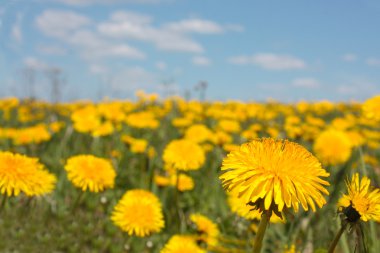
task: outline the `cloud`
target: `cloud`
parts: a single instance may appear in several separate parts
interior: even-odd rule
[[[98,31],[102,34],[114,38],[122,38],[131,39],[153,43],[158,49],[169,51],[190,52],[195,52],[197,53],[205,51],[201,45],[185,35],[171,30],[153,27],[151,24],[151,18],[148,16],[136,13],[126,12],[118,12],[114,13],[111,17],[111,21],[105,22],[98,25]]]
[[[58,46],[49,46],[39,45],[37,48],[38,51],[44,54],[49,55],[64,55],[68,52],[67,51],[65,48]]]
[[[89,68],[89,71],[94,74],[99,74],[103,75],[107,73],[108,73],[108,69],[104,66],[99,64],[91,64]]]
[[[47,69],[49,65],[46,63],[34,57],[28,57],[24,58],[23,62],[25,66],[36,70],[45,70]]]
[[[21,23],[23,18],[23,15],[20,13],[18,13],[16,17],[16,21],[13,25],[11,29],[11,36],[13,40],[17,43],[21,43],[23,38],[21,27]]]
[[[157,49],[165,51],[200,53],[204,51],[203,46],[192,38],[190,34],[198,34],[209,35],[222,33],[228,30],[226,27],[209,20],[191,18],[168,23],[165,23],[160,26],[154,25],[152,17],[142,14],[134,12],[117,11],[113,13],[107,22],[103,22],[98,25],[98,31],[102,34],[111,38],[115,38],[142,41],[153,44]]]
[[[139,50],[125,43],[112,41],[103,37],[96,33],[90,30],[92,22],[88,17],[69,11],[45,10],[36,20],[37,27],[47,36],[56,38],[76,48],[78,53],[85,59],[91,61],[97,58],[106,57],[124,57],[134,59],[145,59],[145,54]],[[66,20],[70,20],[67,23]]]
[[[342,56],[343,61],[349,62],[353,62],[357,60],[357,56],[356,54],[348,53]]]
[[[211,65],[211,61],[206,57],[202,56],[196,56],[192,58],[192,62],[194,65],[203,66],[207,66]]]
[[[157,79],[156,75],[148,71],[143,68],[138,66],[132,67],[127,67],[115,73],[112,79],[111,83],[111,87],[114,92],[118,92],[122,93],[124,92],[135,91],[139,89],[148,90],[152,91],[155,87],[157,83]]]
[[[305,88],[316,88],[320,87],[320,85],[319,81],[313,78],[298,78],[296,79],[295,79],[291,82],[292,86],[296,87]]]
[[[261,53],[251,56],[238,56],[230,58],[229,61],[230,63],[240,65],[246,65],[251,64],[259,66],[262,68],[270,70],[283,70],[302,69],[306,68],[306,64],[303,60],[290,55],[281,55],[270,53]]]
[[[54,1],[69,5],[76,6],[86,6],[96,4],[110,4],[121,3],[126,4],[126,3],[145,4],[158,3],[161,1],[159,0],[56,0]]]
[[[62,39],[66,39],[72,32],[77,30],[81,28],[89,26],[91,24],[91,20],[87,17],[76,13],[71,11],[53,10],[48,9],[44,11],[41,15],[37,17],[36,22],[37,27],[47,36],[54,37]]]
[[[167,29],[175,32],[186,33],[195,33],[212,34],[216,34],[224,32],[224,28],[220,25],[212,21],[199,19],[187,19],[176,22],[169,23],[164,26],[164,29]]]
[[[372,66],[380,66],[380,59],[376,58],[368,58],[366,61],[367,65]]]
[[[167,66],[167,64],[165,62],[161,61],[160,61],[155,64],[155,65],[157,69],[162,71],[165,70],[166,70]]]

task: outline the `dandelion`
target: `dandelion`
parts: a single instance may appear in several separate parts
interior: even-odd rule
[[[321,133],[320,134],[315,141],[313,148],[318,158],[325,164],[331,165],[335,165],[340,164],[346,162],[350,158],[351,154],[352,144],[348,136],[345,132],[337,130],[331,129],[330,130],[326,130]]]
[[[372,189],[371,190],[369,177],[364,176],[359,182],[359,174],[355,173],[352,178],[351,182],[346,182],[348,194],[344,194],[338,203],[338,206],[346,210],[345,213],[347,216],[347,220],[351,222],[356,222],[359,218],[364,221],[373,220],[380,222],[380,188]]]
[[[9,196],[16,196],[22,193],[28,196],[37,196],[46,194],[52,192],[55,186],[56,181],[56,177],[52,174],[45,170],[42,164],[40,164],[37,158],[31,158],[24,155],[11,153],[12,152],[0,152],[0,188],[1,194]]]
[[[263,138],[254,140],[241,146],[239,150],[232,151],[223,161],[222,170],[226,172],[220,176],[224,188],[228,191],[234,190],[243,201],[259,209],[263,214],[255,244],[255,252],[259,252],[266,227],[272,212],[280,216],[284,208],[292,208],[297,212],[299,211],[299,202],[306,211],[309,205],[314,212],[316,208],[315,204],[321,208],[326,202],[322,194],[329,194],[324,186],[329,185],[328,182],[320,178],[330,176],[322,167],[320,163],[313,155],[300,145],[286,140],[276,140],[268,138]]]
[[[352,178],[350,183],[348,180],[346,183],[348,194],[344,194],[338,202],[338,209],[342,212],[343,218],[342,225],[336,236],[331,244],[328,252],[333,253],[336,246],[340,238],[348,224],[354,227],[359,224],[360,220],[366,222],[372,220],[379,222],[380,220],[380,189],[371,187],[369,178],[365,176],[359,181],[359,174],[355,173]]]
[[[231,211],[239,216],[244,218],[248,220],[260,220],[262,215],[262,212],[254,208],[240,199],[236,194],[230,193],[228,195],[228,203],[230,207]],[[269,218],[271,223],[275,223],[284,222],[284,219],[281,217],[276,216],[278,215],[273,215]]]
[[[198,240],[203,241],[204,241],[207,245],[214,246],[218,244],[218,238],[220,233],[218,228],[217,225],[208,218],[207,217],[200,214],[193,214],[190,216],[190,220],[196,225],[197,230],[200,235],[198,239]]]
[[[110,161],[105,159],[96,157],[92,155],[77,155],[79,156],[74,156],[68,159],[65,168],[68,174],[68,178],[76,187],[80,188],[84,191],[88,190],[92,192],[98,192],[102,191],[107,188],[113,188],[116,175],[116,173]]]
[[[177,235],[173,235],[168,242],[160,252],[161,253],[206,253],[206,251],[199,247],[196,242],[194,238],[190,236]]]
[[[377,95],[365,101],[363,105],[362,106],[363,113],[367,118],[371,119],[380,120],[380,95]]]
[[[177,176],[178,175],[174,174],[170,177],[170,184],[175,187],[177,187],[179,191],[183,192],[185,191],[189,191],[194,189],[194,180],[189,176],[181,173]]]
[[[135,189],[126,192],[115,207],[111,218],[113,222],[129,235],[135,235],[140,237],[144,237],[151,234],[160,232],[164,226],[163,214],[161,204],[158,198],[152,193],[146,190]]]
[[[197,144],[187,140],[172,140],[166,147],[164,151],[163,158],[164,161],[167,165],[172,166],[176,169],[181,170],[196,170],[200,168],[204,164],[205,160],[205,154],[203,149]]]

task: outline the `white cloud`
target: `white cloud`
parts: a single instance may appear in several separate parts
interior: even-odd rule
[[[21,28],[21,24],[23,17],[24,16],[20,13],[18,13],[16,17],[16,21],[13,25],[11,29],[11,36],[15,42],[20,43],[22,42],[23,37]]]
[[[357,60],[357,56],[356,54],[348,53],[342,56],[343,61],[349,62],[353,62]]]
[[[36,70],[46,70],[48,68],[48,64],[34,57],[25,57],[23,61],[25,66]]]
[[[164,28],[169,30],[182,33],[191,32],[198,33],[211,34],[215,34],[224,32],[224,30],[222,26],[212,21],[200,19],[187,19],[176,22],[169,23],[164,26]]]
[[[37,27],[47,36],[54,37],[61,41],[73,46],[82,57],[91,61],[96,58],[105,57],[123,57],[135,59],[145,59],[145,54],[139,50],[130,46],[125,43],[111,41],[90,30],[92,21],[88,18],[71,11],[45,10],[36,20]],[[70,20],[67,23],[66,20]]]
[[[103,4],[126,3],[149,4],[147,3],[157,3],[161,1],[159,0],[56,0],[54,1],[69,5],[76,6],[85,6],[95,4]]]
[[[203,52],[203,47],[198,43],[187,36],[177,32],[166,29],[156,28],[151,25],[151,18],[148,16],[136,13],[126,12],[124,13],[119,11],[111,16],[111,21],[99,24],[98,27],[99,32],[104,35],[115,38],[125,38],[149,42],[154,44],[158,49],[170,51],[193,52]]]
[[[313,78],[299,78],[295,79],[291,82],[292,86],[296,87],[309,88],[318,88],[320,85],[319,81]]]
[[[290,55],[281,55],[270,53],[261,53],[251,56],[238,56],[230,58],[229,62],[233,64],[243,65],[252,64],[259,66],[265,69],[274,70],[284,70],[299,69],[303,69],[306,67],[306,63],[303,60]]]
[[[196,56],[192,58],[192,63],[199,66],[207,66],[211,65],[211,61],[206,57],[202,56]]]
[[[156,68],[162,71],[162,70],[166,70],[167,66],[167,64],[165,62],[161,61],[160,61],[155,64]]]
[[[39,45],[37,48],[38,51],[44,54],[49,55],[64,55],[68,52],[67,51],[65,48],[58,46],[49,46]]]
[[[168,51],[199,53],[205,51],[201,44],[194,40],[190,35],[194,33],[205,34],[218,34],[226,31],[231,28],[231,24],[228,28],[209,20],[201,19],[188,19],[167,23],[160,26],[154,26],[152,17],[143,14],[132,12],[117,11],[111,15],[110,21],[100,23],[98,26],[98,31],[102,34],[111,38],[130,39],[147,42],[152,44],[157,48],[161,50]]]
[[[91,64],[89,68],[89,71],[94,74],[103,74],[101,75],[108,73],[108,69],[104,66],[99,64]]]
[[[370,66],[380,66],[380,59],[378,58],[368,58],[366,61],[366,63]]]
[[[46,35],[53,37],[64,39],[71,35],[72,32],[79,29],[87,26],[91,24],[91,20],[87,17],[76,13],[71,11],[53,10],[48,9],[44,11],[41,15],[37,17],[36,22],[37,27]]]
[[[134,67],[127,67],[116,73],[114,75],[111,82],[111,87],[114,92],[137,91],[135,90],[141,89],[146,90],[150,90],[154,89],[154,88],[157,83],[157,77],[152,73],[147,71],[141,67],[136,66]]]

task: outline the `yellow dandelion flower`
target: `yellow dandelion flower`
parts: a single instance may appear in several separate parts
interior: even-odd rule
[[[32,158],[19,154],[14,154],[10,152],[0,152],[0,188],[1,194],[7,194],[7,196],[17,196],[21,192],[29,196],[34,196],[43,195],[49,193],[54,189],[56,181],[56,177],[52,174],[45,170],[42,164],[40,164],[37,158]]]
[[[229,192],[228,197],[228,203],[230,207],[231,211],[239,216],[249,220],[260,220],[262,215],[262,212],[247,204],[235,194]],[[282,219],[276,215],[272,215],[270,218],[270,222],[272,223],[276,223],[283,222],[286,220]]]
[[[115,207],[111,217],[112,221],[124,231],[125,231],[130,235],[135,235],[140,237],[144,237],[151,234],[160,232],[164,226],[163,214],[161,204],[158,198],[152,193],[146,190],[135,189],[126,192]]]
[[[170,177],[170,181],[172,186],[177,186],[178,190],[182,192],[187,191],[189,191],[194,189],[194,180],[189,176],[184,174],[180,174],[179,177],[175,174]],[[178,178],[178,182],[177,183],[177,178]]]
[[[215,138],[213,132],[203,124],[195,124],[188,128],[185,133],[185,137],[184,138],[192,141],[198,143],[208,142],[207,141],[213,142]]]
[[[234,120],[220,120],[218,123],[218,128],[226,132],[231,133],[236,133],[240,131],[241,131],[241,127],[239,122]]]
[[[80,188],[84,191],[88,190],[92,192],[97,192],[102,191],[107,188],[113,188],[116,175],[116,173],[110,161],[105,159],[96,157],[92,155],[77,155],[79,156],[74,156],[68,159],[65,168],[68,174],[68,178],[76,187]]]
[[[105,136],[110,135],[114,132],[114,128],[113,124],[109,121],[107,121],[101,124],[96,128],[92,130],[92,136],[95,137]]]
[[[189,236],[177,235],[173,235],[168,242],[160,252],[161,253],[206,253],[206,251],[201,248],[197,245],[196,241],[193,237]]]
[[[154,181],[156,185],[162,187],[169,186],[171,183],[171,179],[168,177],[159,175],[155,175],[154,177]]]
[[[290,246],[286,246],[284,251],[282,252],[285,253],[298,253],[301,251],[296,251],[296,248],[294,244],[293,244],[289,247]]]
[[[168,166],[172,166],[176,169],[183,170],[196,170],[200,168],[204,164],[205,160],[205,154],[203,149],[197,144],[187,140],[172,140],[166,147],[163,154],[163,160]]]
[[[360,219],[364,221],[373,220],[380,222],[380,188],[373,189],[370,185],[370,179],[365,176],[359,181],[359,174],[355,173],[352,178],[351,182],[346,182],[348,194],[344,194],[338,203],[338,206],[344,209],[344,213],[347,217],[347,221],[354,222]]]
[[[197,213],[198,214],[194,214],[190,215],[190,220],[196,225],[197,231],[198,231],[200,235],[198,239],[203,241],[209,245],[214,246],[218,244],[218,238],[220,233],[218,228],[217,225],[208,218],[207,217]]]
[[[135,128],[148,128],[155,129],[159,126],[159,122],[155,117],[155,116],[152,112],[146,111],[141,111],[143,112],[138,112],[130,114],[126,117],[125,122],[129,125]]]
[[[365,101],[363,105],[362,104],[362,108],[364,115],[370,119],[380,120],[380,95],[377,95]]]
[[[337,130],[331,129],[330,130],[326,130],[321,133],[320,134],[315,141],[313,148],[317,156],[321,161],[322,163],[331,165],[335,165],[340,164],[346,162],[350,158],[351,154],[352,144],[348,136],[345,132]]]
[[[239,150],[232,151],[223,161],[222,170],[226,171],[220,177],[224,188],[228,191],[234,190],[245,203],[254,205],[262,210],[271,210],[281,212],[286,207],[288,208],[293,207],[296,212],[299,210],[299,202],[306,211],[309,205],[314,212],[315,210],[315,203],[321,208],[326,202],[322,194],[329,194],[323,185],[329,185],[329,183],[319,177],[328,177],[330,175],[322,168],[320,163],[313,155],[300,145],[286,140],[276,140],[268,138],[261,138],[242,145]]]

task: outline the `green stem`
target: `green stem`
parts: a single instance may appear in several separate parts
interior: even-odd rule
[[[348,223],[343,223],[341,227],[334,239],[330,245],[328,252],[329,253],[333,253],[339,241],[339,240],[343,233]]]
[[[77,195],[77,199],[76,197],[74,204],[73,202],[72,210],[72,213],[74,213],[77,209],[82,201],[83,197],[85,192],[84,191],[79,191],[81,192]]]
[[[259,225],[258,231],[256,235],[256,237],[254,243],[253,253],[259,253],[261,252],[262,244],[266,229],[270,219],[270,210],[268,210],[263,212]]]
[[[6,201],[8,197],[7,193],[5,193],[2,199],[2,201],[0,207],[0,212],[2,212],[5,206]]]

